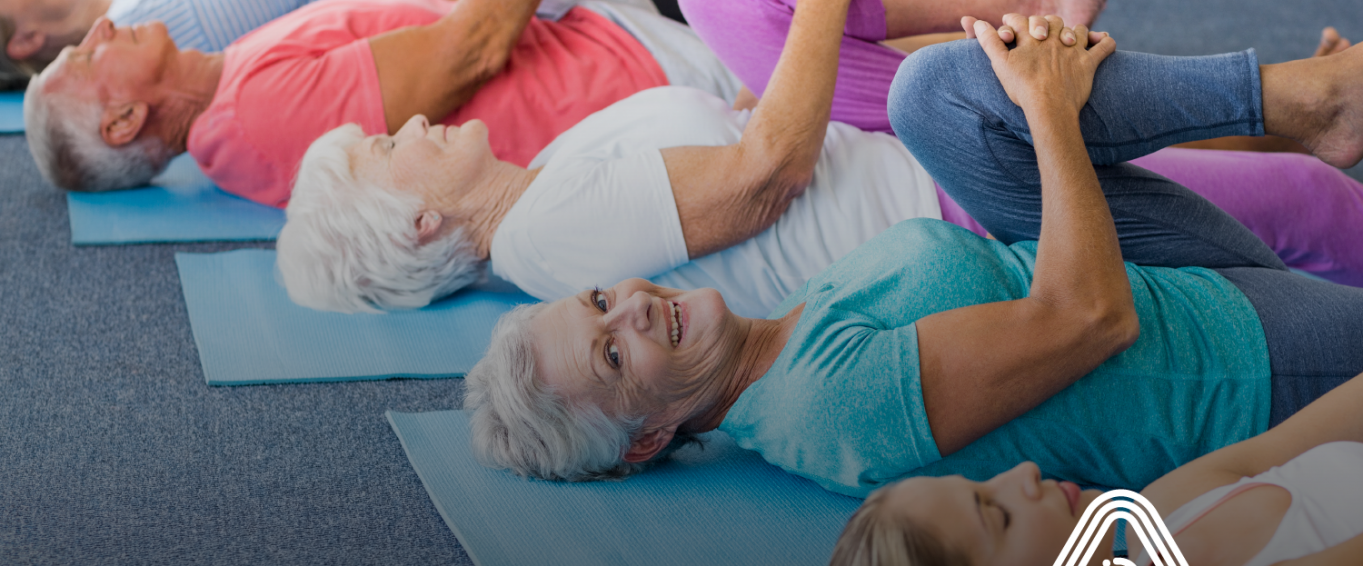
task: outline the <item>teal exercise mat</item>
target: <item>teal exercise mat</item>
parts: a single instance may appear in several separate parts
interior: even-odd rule
[[[211,254],[177,253],[175,257],[193,334],[207,382],[211,385],[233,385],[364,380],[395,378],[441,378],[462,376],[480,359],[490,341],[491,329],[502,313],[535,299],[519,291],[465,290],[420,310],[373,314],[342,314],[316,311],[293,304],[275,278],[275,251],[251,249]]]
[[[23,109],[24,91],[9,91],[0,93],[0,134],[17,134],[25,132]]]
[[[817,484],[785,472],[765,462],[757,453],[739,448],[726,434],[715,432],[704,435],[705,447],[687,447],[654,469],[627,480],[615,482],[561,483],[530,480],[480,466],[471,454],[467,413],[463,411],[408,413],[389,411],[387,417],[439,512],[476,564],[483,566],[519,566],[537,564],[564,566],[630,565],[648,566],[739,565],[826,566],[843,525],[862,501],[823,490]]]
[[[164,173],[153,180],[153,185],[143,188],[96,193],[67,192],[67,200],[73,245],[115,245],[144,243],[275,240],[285,221],[285,211],[249,201],[221,191],[202,173],[189,155],[185,154],[174,159]]]

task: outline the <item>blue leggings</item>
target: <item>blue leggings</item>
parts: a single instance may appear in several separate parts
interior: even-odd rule
[[[1264,135],[1258,59],[1252,50],[1218,56],[1179,58],[1117,51],[1098,67],[1090,99],[1080,116],[1081,130],[1114,219],[1124,259],[1140,265],[1172,267],[1199,266],[1215,269],[1245,294],[1258,313],[1266,335],[1272,374],[1271,426],[1277,424],[1325,392],[1363,372],[1363,289],[1316,281],[1289,272],[1274,252],[1239,222],[1188,188],[1127,162],[1176,143],[1236,135]],[[921,49],[902,63],[891,90],[888,115],[898,137],[951,197],[995,237],[1006,244],[1039,238],[1041,219],[1041,186],[1035,151],[1023,111],[1009,100],[976,40],[963,40]]]

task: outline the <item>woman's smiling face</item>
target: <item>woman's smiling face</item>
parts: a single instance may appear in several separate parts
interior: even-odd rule
[[[730,312],[718,292],[710,288],[686,292],[660,287],[641,279],[629,279],[605,290],[591,290],[554,302],[535,318],[532,329],[539,378],[543,384],[574,402],[589,402],[618,417],[647,417],[647,422],[665,422],[680,425],[698,409],[699,395],[714,376],[737,351],[742,334],[740,318]]]

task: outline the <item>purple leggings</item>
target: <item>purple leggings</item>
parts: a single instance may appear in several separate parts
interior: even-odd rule
[[[1344,285],[1363,286],[1363,186],[1340,171],[1310,156],[1284,153],[1259,153],[1168,148],[1132,162],[1185,186],[1225,210],[1263,240],[1289,266]],[[680,0],[679,4],[690,26],[751,91],[761,97],[779,58],[793,16],[795,0]],[[886,38],[886,22],[882,0],[852,0],[840,53],[840,63],[831,118],[866,130],[892,133],[887,111],[888,92],[904,55],[877,42]],[[944,219],[983,235],[985,230],[938,188]]]

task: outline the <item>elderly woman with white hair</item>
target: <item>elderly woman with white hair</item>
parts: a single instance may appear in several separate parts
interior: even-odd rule
[[[755,110],[733,109],[716,97],[689,88],[661,87],[641,92],[593,114],[558,136],[526,166],[492,158],[481,139],[497,133],[496,124],[434,125],[416,116],[394,135],[365,135],[365,128],[347,125],[322,135],[303,158],[277,248],[281,280],[296,303],[315,309],[350,312],[422,307],[491,274],[542,300],[556,300],[593,286],[608,287],[631,277],[644,277],[661,286],[684,289],[715,288],[737,315],[760,318],[830,264],[894,224],[909,218],[940,218],[984,234],[983,228],[935,184],[917,160],[892,136],[871,131],[889,122],[883,102],[902,57],[878,42],[887,34],[912,33],[914,2],[857,0],[842,40],[835,69],[819,69],[803,59],[789,59],[783,84],[758,69],[786,44],[781,22],[750,12],[793,8],[794,0],[771,3],[694,0],[685,4],[702,32],[752,30],[751,60],[741,62],[765,92]],[[1171,150],[1144,157],[1138,163],[1185,185],[1230,212],[1264,239],[1289,265],[1340,283],[1363,286],[1363,195],[1363,185],[1309,155]]]
[[[1031,459],[1056,477],[1087,485],[1138,487],[1205,453],[1261,433],[1363,368],[1363,327],[1363,290],[1293,275],[1246,227],[1177,184],[1125,162],[1168,145],[1214,136],[1275,134],[1299,140],[1330,164],[1347,167],[1363,157],[1363,47],[1316,59],[1260,66],[1252,51],[1211,57],[1173,58],[1115,51],[1113,39],[1059,21],[1010,15],[1004,20],[1018,32],[1014,50],[985,22],[968,22],[981,38],[926,48],[905,61],[891,94],[890,117],[902,141],[952,196],[991,214],[976,216],[1001,242],[929,218],[903,221],[830,266],[789,297],[766,320],[737,316],[715,290],[678,291],[637,279],[510,312],[498,323],[487,355],[466,377],[474,450],[481,462],[520,474],[563,481],[629,476],[697,434],[719,428],[772,463],[839,493],[860,496],[905,476],[960,474],[982,480]],[[796,11],[787,58],[821,64],[835,54],[849,0],[805,0]],[[777,93],[787,60],[784,56],[768,95]]]

